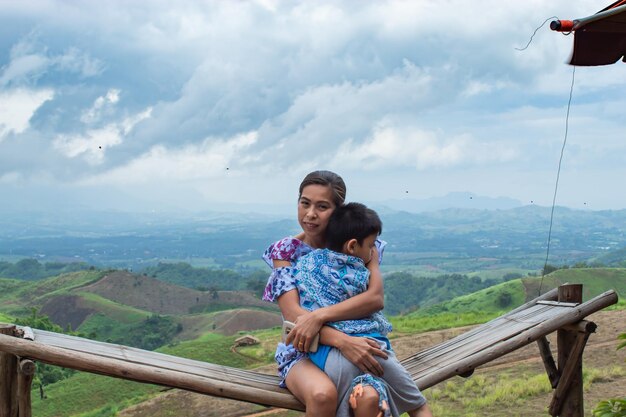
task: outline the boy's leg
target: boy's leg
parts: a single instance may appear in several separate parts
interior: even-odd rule
[[[289,391],[306,406],[306,411],[305,415],[308,417],[334,417],[337,406],[337,389],[327,375],[308,359],[304,359],[293,365],[287,376],[285,382]]]
[[[429,408],[426,404],[426,399],[415,384],[410,375],[397,359],[393,351],[384,350],[388,357],[386,360],[378,360],[384,371],[383,378],[387,384],[387,387],[392,413],[402,414],[407,411],[411,417],[431,417],[432,415]]]
[[[357,392],[356,387],[352,394],[353,400],[351,398],[350,404],[354,414],[354,417],[376,417],[383,414],[379,408],[379,396],[376,390],[370,386],[364,386],[361,391]]]
[[[429,404],[424,404],[424,405],[417,409],[408,411],[409,416],[412,417],[433,417],[433,415],[428,405]]]

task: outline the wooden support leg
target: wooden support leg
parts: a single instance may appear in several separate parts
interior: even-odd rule
[[[32,360],[26,359],[20,359],[18,366],[18,388],[17,392],[18,400],[18,417],[32,417],[31,390],[32,383],[36,369],[36,365]]]
[[[570,353],[568,361],[563,369],[550,406],[549,411],[552,416],[571,417],[583,417],[584,413],[583,409],[582,380],[582,354],[590,333],[580,333],[576,335],[576,341]]]
[[[17,417],[17,367],[17,357],[12,354],[4,353],[0,352],[0,417]],[[16,327],[13,325],[3,325],[0,325],[0,334],[14,335]]]
[[[565,328],[557,330],[558,359],[558,368],[560,375],[549,410],[551,416],[570,417],[584,417],[582,371],[582,354],[590,332],[574,328]],[[561,285],[558,290],[558,301],[566,303],[582,303],[582,285],[578,284]]]
[[[557,387],[559,378],[559,373],[552,355],[550,348],[550,344],[545,336],[537,340],[541,356],[552,387],[553,389]]]

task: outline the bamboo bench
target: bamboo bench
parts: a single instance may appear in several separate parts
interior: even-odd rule
[[[0,357],[0,417],[31,417],[30,386],[34,369],[34,360],[50,364],[113,377],[183,389],[204,394],[302,411],[304,406],[288,391],[279,387],[279,379],[275,376],[149,351],[40,330],[10,325],[0,326]],[[581,304],[582,285],[563,285],[493,320],[456,337],[406,358],[402,362],[420,389],[426,389],[456,375],[468,377],[479,366],[536,341],[554,391],[549,413],[554,416],[582,416],[582,353],[590,333],[595,332],[595,324],[582,320],[587,316],[617,302],[617,293],[609,291]],[[554,361],[546,336],[556,331],[558,340],[558,362]]]

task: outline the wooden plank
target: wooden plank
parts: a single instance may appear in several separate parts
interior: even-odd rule
[[[490,325],[477,331],[470,337],[465,336],[452,339],[442,349],[442,345],[438,345],[420,354],[407,358],[402,362],[412,375],[425,376],[429,371],[436,372],[441,367],[444,361],[455,362],[462,358],[467,357],[535,326],[567,310],[551,306],[531,306],[528,311],[518,311],[517,315],[496,319]]]
[[[276,390],[276,386],[269,385],[263,389],[251,386],[245,380],[219,381],[212,379],[177,371],[160,369],[146,365],[127,362],[121,360],[104,358],[94,355],[72,351],[39,343],[35,341],[25,341],[21,339],[8,336],[0,335],[0,350],[6,352],[34,359],[51,364],[94,373],[131,380],[178,388],[200,393],[266,405],[299,410],[304,410],[303,405],[285,389]]]
[[[35,330],[35,340],[40,343],[65,349],[79,353],[89,354],[103,358],[122,360],[131,363],[146,365],[167,370],[181,371],[200,376],[229,382],[234,380],[245,379],[249,384],[256,383],[256,386],[265,387],[273,384],[278,392],[279,377],[272,375],[267,375],[256,372],[173,356],[161,353],[88,340],[66,335],[60,335],[55,333]]]
[[[524,332],[491,347],[438,369],[437,371],[426,376],[412,374],[414,380],[420,389],[425,389],[453,376],[468,372],[481,365],[512,351],[535,341],[539,338],[553,332],[567,324],[578,322],[583,318],[592,313],[617,302],[616,292],[611,290],[599,295],[585,303],[573,308],[567,308],[560,314]]]

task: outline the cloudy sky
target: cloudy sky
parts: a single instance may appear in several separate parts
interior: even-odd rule
[[[349,200],[380,201],[437,197],[459,190],[491,197],[504,196],[550,206],[563,137],[573,67],[566,65],[573,39],[541,28],[526,51],[519,51],[542,22],[553,15],[566,19],[588,16],[611,3],[590,0],[472,1],[468,0],[356,1],[122,1],[88,2],[42,1],[0,1],[0,199],[4,206],[53,208],[79,206],[131,210],[242,208],[251,211],[267,205],[293,205],[298,183],[308,171],[323,168],[338,172],[347,180]],[[626,65],[619,63],[609,67],[577,68],[558,204],[576,208],[625,209],[626,145],[623,110],[626,106]]]

